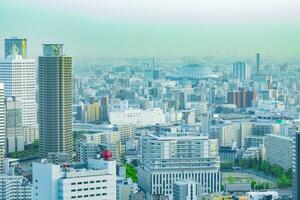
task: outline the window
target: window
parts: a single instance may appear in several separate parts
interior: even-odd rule
[[[107,180],[102,180],[102,182],[107,182]]]
[[[95,183],[95,181],[90,181],[90,183]]]
[[[74,182],[72,183],[70,184],[72,185],[76,185],[76,183]]]
[[[81,182],[76,183],[79,185],[80,185],[83,183]]]

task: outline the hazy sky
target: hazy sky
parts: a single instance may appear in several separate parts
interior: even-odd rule
[[[29,56],[41,55],[42,51],[41,44],[51,42],[61,42],[65,44],[65,53],[78,57],[118,57],[155,56],[159,57],[170,56],[204,56],[211,55],[248,56],[258,52],[271,56],[300,56],[300,0],[295,0],[0,0],[0,39],[13,36],[24,37],[28,39]],[[3,54],[3,41],[0,45],[1,54]]]

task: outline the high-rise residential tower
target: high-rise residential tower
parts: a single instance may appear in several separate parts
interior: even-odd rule
[[[6,57],[6,59],[0,62],[0,82],[3,82],[5,87],[4,90],[5,97],[9,97],[13,96],[17,98],[22,104],[22,123],[25,128],[36,127],[37,120],[36,117],[37,113],[36,94],[36,67],[34,59],[26,59],[21,56],[16,48],[13,48],[13,51],[9,52],[12,54]]]
[[[21,55],[23,59],[27,57],[27,39],[22,38],[12,37],[13,38],[5,39],[5,58],[7,58],[10,54],[11,56],[13,52],[17,51],[17,55]]]
[[[2,83],[0,83],[0,174],[3,173],[3,164],[5,153],[5,119],[4,102],[4,84]]]
[[[40,137],[40,146],[39,152],[41,157],[47,157],[47,153],[52,153],[63,152],[71,154],[73,149],[72,130],[72,57],[63,55],[63,44],[43,44],[43,55],[38,58],[39,65],[38,66],[38,79],[39,87],[38,98],[39,106],[38,117]]]
[[[246,81],[250,79],[250,69],[246,62],[235,62],[237,63],[233,63],[233,77],[239,79],[241,81]]]

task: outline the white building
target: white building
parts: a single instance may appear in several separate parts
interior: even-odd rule
[[[248,195],[248,200],[262,200],[266,199],[275,200],[279,199],[279,195],[278,192],[274,191],[267,191],[265,192],[249,192]]]
[[[147,196],[155,197],[161,195],[167,195],[171,197],[173,192],[173,182],[185,179],[193,180],[201,185],[203,192],[211,193],[220,191],[220,187],[221,181],[219,156],[215,152],[215,140],[211,141],[207,136],[203,136],[196,132],[158,132],[154,133],[150,133],[146,136],[142,136],[141,143],[141,165],[138,169],[139,185],[146,193]]]
[[[202,190],[200,184],[194,181],[188,180],[184,180],[180,181],[177,181],[173,183],[173,200],[200,200],[202,192]]]
[[[17,55],[9,56],[8,55],[7,59],[0,62],[0,82],[3,82],[5,86],[5,96],[14,96],[18,98],[22,103],[22,120],[23,126],[28,127],[32,126],[36,127],[37,119],[37,114],[36,91],[36,67],[34,59],[25,59],[21,57],[23,56]]]
[[[110,120],[111,124],[116,125],[132,124],[136,126],[137,127],[141,127],[150,125],[161,124],[165,123],[165,116],[162,110],[158,108],[157,108],[145,110],[139,109],[128,109],[121,111],[111,111],[109,115],[110,115]]]
[[[109,161],[90,159],[87,164],[88,168],[87,169],[83,168],[79,169],[68,168],[62,169],[59,165],[49,164],[44,160],[40,163],[33,163],[33,200],[65,200],[78,199],[101,200],[116,200],[116,165],[115,161]]]
[[[4,99],[4,87],[3,83],[0,83],[0,174],[3,173],[3,164],[5,153],[5,116]]]

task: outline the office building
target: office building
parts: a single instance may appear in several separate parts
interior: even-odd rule
[[[22,102],[22,123],[24,127],[37,127],[37,114],[36,91],[36,67],[34,59],[28,59],[24,58],[17,53],[19,52],[13,52],[13,54],[6,57],[6,59],[0,62],[0,82],[3,82],[5,87],[5,97],[9,97],[13,96],[17,98]]]
[[[72,124],[72,57],[63,55],[63,44],[43,44],[43,55],[38,58],[39,65],[38,68],[38,74],[39,90],[38,94],[39,104],[39,130],[40,136],[39,152],[41,157],[46,158],[48,153],[63,152],[71,154],[73,151]]]
[[[248,63],[242,62],[235,62],[237,63],[233,63],[233,77],[239,79],[241,81],[248,81],[250,78],[250,69],[248,65],[246,64]]]
[[[141,164],[138,170],[138,185],[145,191],[146,195],[154,198],[161,195],[172,196],[173,190],[173,183],[177,181],[189,179],[198,183],[202,186],[203,192],[213,193],[220,191],[221,178],[220,175],[220,161],[218,156],[211,146],[212,145],[211,141],[207,136],[203,136],[196,132],[186,132],[182,131],[168,132],[161,131],[157,132],[151,132],[146,136],[142,136],[141,143]]]
[[[7,153],[9,153],[17,151],[23,151],[24,149],[24,135],[22,121],[22,103],[19,101],[14,97],[9,97],[5,99],[6,115],[6,128],[5,126],[6,132],[6,147]]]
[[[202,192],[201,185],[198,183],[194,181],[188,180],[180,180],[182,181],[177,181],[173,183],[173,200],[199,200],[201,197]]]
[[[4,84],[2,83],[0,83],[0,174],[3,173],[3,166],[4,158],[6,153],[5,149],[5,113],[4,96]]]
[[[41,163],[33,163],[33,200],[65,200],[78,199],[101,200],[116,200],[116,165],[115,161],[90,159],[87,164],[87,168],[74,168],[66,166],[61,167],[58,165],[46,163],[48,160],[42,159]]]
[[[265,145],[266,160],[271,164],[275,164],[280,166],[286,171],[293,168],[292,167],[293,163],[292,164],[293,155],[292,150],[293,152],[293,139],[290,137],[283,136],[271,134],[267,134],[265,138]]]
[[[6,58],[14,53],[16,53],[21,56],[25,59],[27,56],[27,39],[23,38],[11,37],[13,38],[5,39],[4,44],[5,55],[4,57]]]

